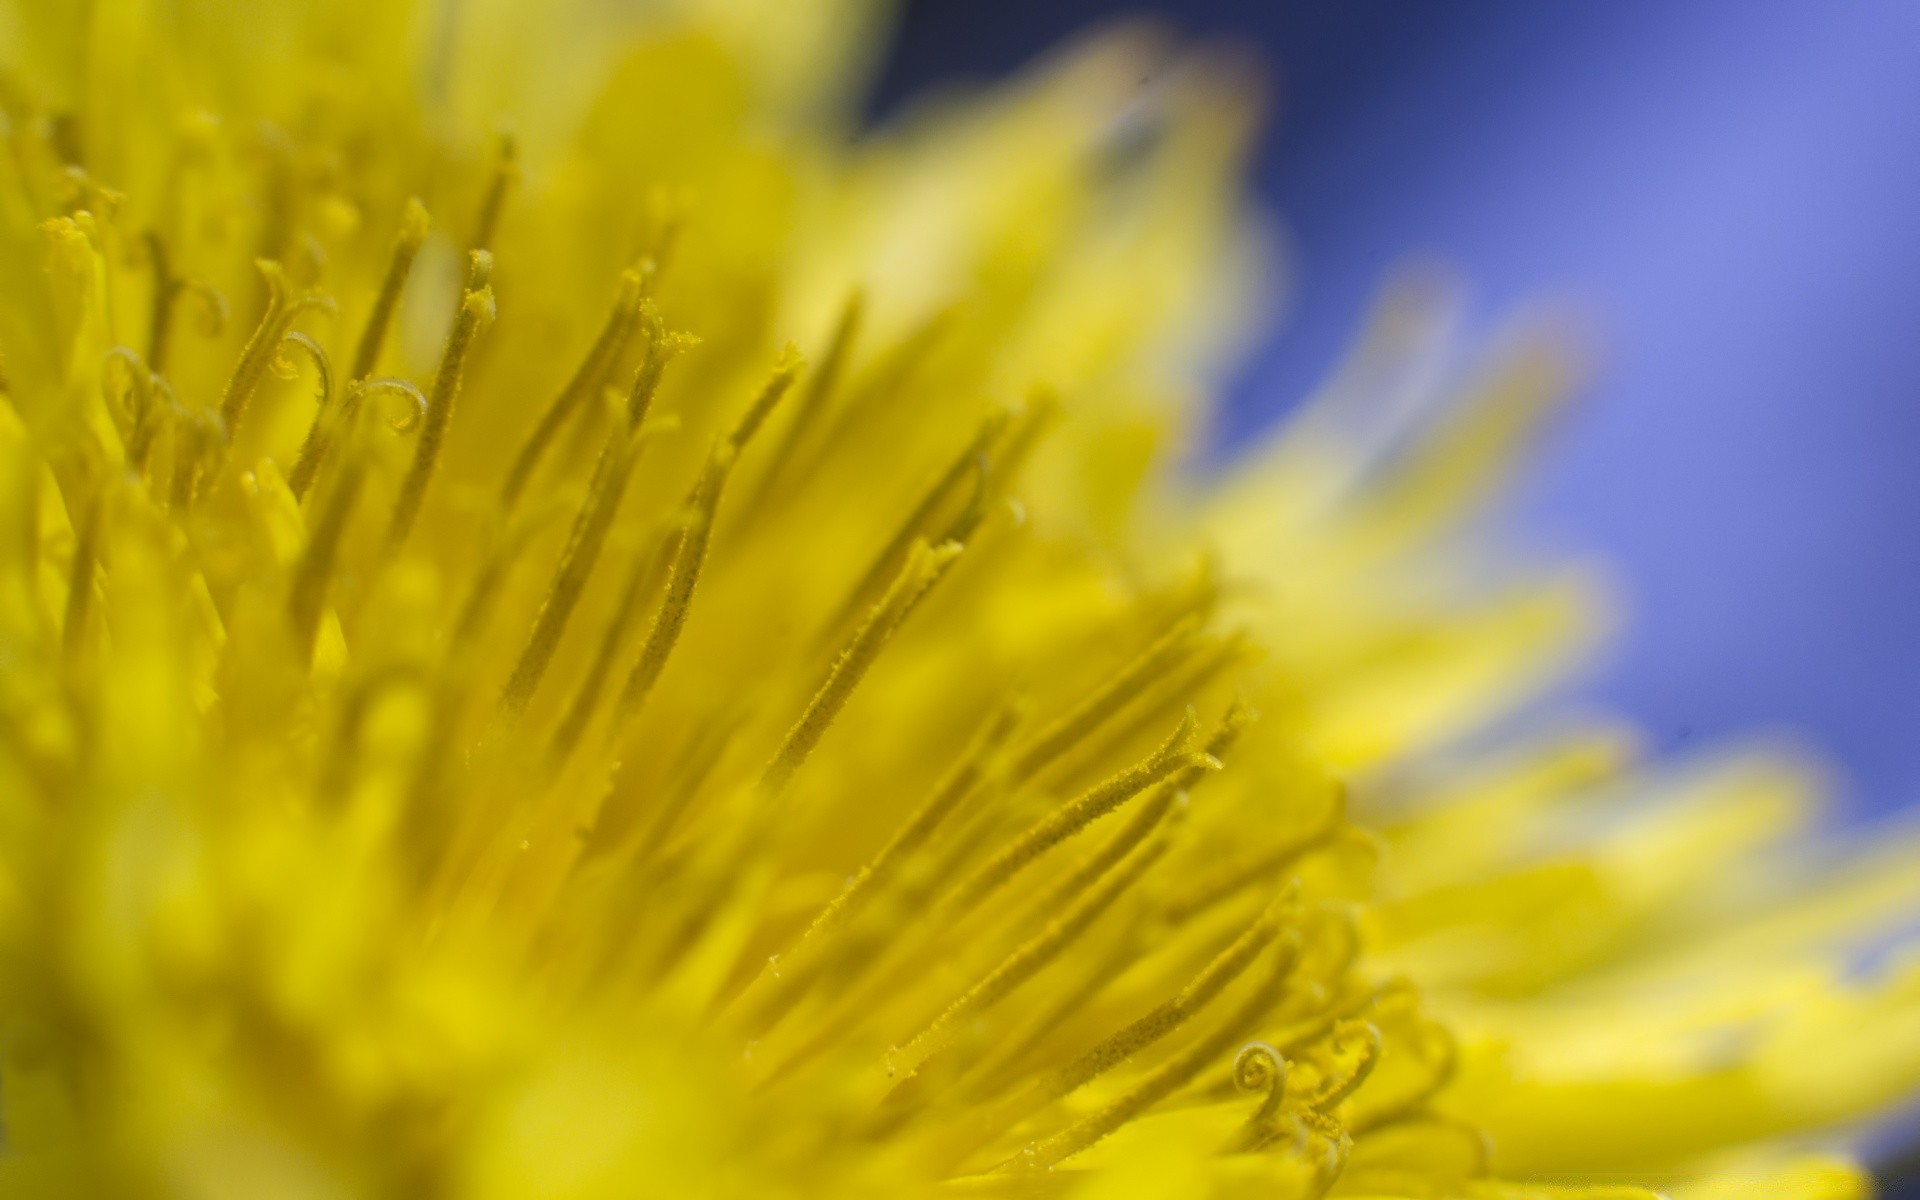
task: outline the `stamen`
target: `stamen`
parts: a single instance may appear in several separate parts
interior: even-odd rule
[[[569,756],[593,714],[593,704],[606,680],[622,633],[632,621],[642,598],[653,594],[672,565],[679,538],[662,533],[656,551],[636,561],[601,640],[601,650],[595,658],[553,736],[553,758],[560,761]],[[778,367],[753,404],[735,437],[738,443],[753,436],[753,431],[779,400],[799,366],[794,358],[791,370]],[[794,354],[790,345],[782,363]]]
[[[867,418],[874,406],[896,396],[953,328],[956,309],[950,306],[930,315],[892,347],[856,381],[850,385],[848,395],[831,422],[803,453],[793,455],[791,469],[805,474],[818,470],[833,448],[850,444],[860,423]]]
[[[1317,1109],[1305,1108],[1294,1114],[1310,1136],[1308,1142],[1317,1139],[1321,1145],[1320,1160],[1315,1164],[1317,1192],[1323,1193],[1340,1175],[1351,1151],[1352,1141],[1350,1134],[1338,1121]]]
[[[169,505],[176,513],[189,509],[197,497],[201,481],[220,453],[229,443],[227,429],[218,414],[205,410],[187,410],[176,405],[168,410],[173,419],[173,463]]]
[[[1118,869],[1015,950],[945,1010],[898,1052],[894,1060],[897,1068],[911,1074],[944,1044],[947,1033],[959,1021],[993,1006],[1044,968],[1101,916],[1124,891],[1165,854],[1168,844],[1163,837],[1138,850]]]
[[[629,572],[618,603],[603,632],[600,646],[589,662],[587,672],[554,733],[550,749],[550,759],[557,765],[562,764],[571,753],[592,716],[601,690],[618,652],[621,637],[637,616],[643,601],[658,589],[671,565],[675,540],[663,525],[650,540],[654,543],[651,551],[638,556]]]
[[[1425,1078],[1416,1080],[1411,1086],[1404,1085],[1400,1095],[1382,1104],[1371,1104],[1361,1111],[1347,1113],[1345,1123],[1355,1134],[1404,1120],[1420,1111],[1426,1103],[1452,1080],[1458,1065],[1458,1046],[1447,1027],[1423,1018],[1417,1026],[1418,1033],[1412,1054],[1403,1059],[1396,1048],[1396,1060],[1417,1062],[1426,1072]]]
[[[805,363],[795,344],[789,342],[784,346],[768,379],[728,436],[736,447],[743,448],[749,443],[804,369]]]
[[[275,373],[289,379],[295,376],[297,369],[280,355],[288,347],[300,351],[314,367],[317,377],[316,400],[324,407],[330,399],[333,388],[333,374],[328,354],[318,342],[307,334],[295,331],[288,333],[281,342],[269,364]]]
[[[1026,714],[1024,698],[1012,699],[995,708],[962,755],[881,851],[823,908],[776,970],[773,961],[740,997],[736,1006],[750,1010],[749,1027],[764,1029],[779,1019],[822,974],[840,964],[845,952],[829,953],[822,949],[822,939],[842,926],[872,890],[891,882],[904,863],[923,847],[943,821],[967,798],[978,793],[980,783],[991,773],[996,755]]]
[[[156,410],[156,378],[147,365],[129,348],[121,346],[108,351],[103,362],[101,389],[108,408],[121,425],[125,467],[132,476],[139,477],[143,474],[150,452],[159,414]],[[115,373],[105,368],[116,363],[125,368],[127,388],[123,395],[114,388]]]
[[[665,366],[676,356],[700,344],[696,335],[679,331],[667,332],[656,307],[651,301],[642,299],[638,307],[638,318],[648,331],[648,348],[629,393],[626,415],[629,428],[637,428],[644,419],[656,395]]]
[[[640,323],[640,312],[648,275],[640,269],[622,272],[615,302],[606,324],[572,377],[545,410],[510,467],[503,490],[503,505],[510,510],[517,502],[544,453],[582,400],[595,390],[608,369],[620,356]]]
[[[330,437],[329,426],[335,416],[329,409],[332,392],[332,374],[329,358],[317,342],[302,333],[290,333],[282,342],[282,347],[293,346],[304,351],[314,366],[318,379],[316,411],[288,479],[289,489],[297,501],[303,499],[326,452]],[[280,365],[276,359],[276,371]]]
[[[861,322],[864,302],[862,294],[856,289],[845,301],[826,350],[793,407],[793,414],[779,443],[772,452],[750,499],[742,508],[746,514],[756,514],[778,489],[798,450],[809,434],[842,376]]]
[[[412,463],[402,483],[391,518],[386,541],[389,552],[398,550],[409,537],[430,482],[462,380],[466,357],[479,333],[492,321],[495,312],[493,292],[487,282],[493,260],[485,250],[475,250],[470,256],[468,277],[460,305],[429,394],[427,410]]]
[[[1009,775],[1019,779],[1028,778],[1104,722],[1147,680],[1174,662],[1201,627],[1205,618],[1196,612],[1181,620],[1094,692],[1045,727],[1015,756]]]
[[[601,552],[641,448],[652,430],[630,431],[624,428],[614,431],[598,461],[586,497],[578,511],[553,580],[529,638],[501,695],[501,709],[511,715],[522,713],[542,679]]]
[[[516,139],[510,134],[502,133],[499,138],[494,169],[484,196],[471,249],[475,251],[489,251],[492,246],[500,217],[510,190],[519,177]]]
[[[345,528],[357,500],[364,469],[356,455],[353,461],[343,466],[331,492],[316,518],[304,552],[295,571],[289,595],[288,612],[301,662],[311,660],[325,601],[326,590]]]
[[[790,386],[798,370],[798,362],[783,354],[771,378],[734,431],[718,442],[682,508],[687,517],[678,537],[666,591],[638,661],[629,675],[618,702],[621,725],[636,717],[660,677],[683,629],[703,565],[718,504],[735,460],[766,414]]]
[[[330,299],[312,294],[292,297],[282,266],[270,259],[255,260],[269,288],[269,302],[258,326],[243,350],[223,397],[220,413],[229,440],[236,434],[241,420],[271,361],[295,320],[303,312],[317,307],[331,312],[335,306]]]
[[[149,323],[147,361],[155,371],[163,369],[172,317],[172,308],[180,286],[172,276],[164,242],[157,231],[150,229],[143,233],[153,277],[151,313]]]
[[[366,378],[374,373],[398,303],[413,264],[430,230],[430,216],[419,199],[410,197],[404,208],[399,231],[394,240],[388,266],[357,345],[349,378],[355,380]]]
[[[1092,1048],[1058,1072],[1044,1085],[1043,1093],[1050,1099],[1073,1091],[1160,1040],[1203,1009],[1247,969],[1279,934],[1286,898],[1269,905],[1256,920],[1188,982],[1178,994]],[[1290,963],[1298,952],[1291,944],[1281,950],[1282,960]]]
[[[1232,864],[1169,901],[1166,908],[1167,919],[1177,925],[1244,888],[1274,875],[1296,859],[1338,835],[1345,824],[1345,791],[1342,787],[1335,792],[1325,813],[1312,826],[1280,845],[1261,851]]]
[[[536,618],[535,627],[502,695],[501,706],[509,715],[522,712],[540,682],[600,554],[646,434],[642,425],[667,363],[691,343],[689,338],[654,332],[645,359],[636,372],[628,404],[628,425],[612,435],[597,464],[588,494],[579,511],[545,602]]]
[[[387,423],[397,434],[423,427],[430,401],[410,382],[389,377],[354,382],[342,403],[340,416],[348,446],[343,450],[340,470],[314,524],[290,586],[288,614],[303,661],[310,660],[324,606],[326,590],[346,527],[364,479],[366,455],[359,443],[364,436],[360,412],[367,398],[376,395],[395,395],[409,402],[407,409]]]
[[[995,855],[955,891],[944,906],[955,916],[965,913],[1047,851],[1168,776],[1191,767],[1219,769],[1219,761],[1203,751],[1188,750],[1197,719],[1190,707],[1176,732],[1144,761],[1103,781],[1048,815]]]
[[[1145,681],[1133,695],[1124,699],[1098,728],[1070,747],[1045,767],[1045,773],[1057,778],[1078,778],[1148,734],[1162,723],[1168,713],[1182,709],[1188,698],[1206,694],[1217,679],[1248,657],[1244,634],[1236,632],[1223,636],[1205,633],[1196,636],[1171,666]],[[1242,711],[1237,719],[1245,720],[1250,714]]]
[[[933,548],[923,541],[915,543],[893,584],[858,629],[763,774],[759,787],[765,796],[777,795],[817,744],[891,636],[962,551],[961,544],[949,542]]]
[[[1059,399],[1049,390],[1037,389],[1028,398],[1005,442],[992,465],[992,474],[1004,483],[1017,475],[1042,437],[1052,426],[1059,413]]]
[[[1343,1045],[1352,1045],[1357,1039],[1356,1061],[1345,1069],[1331,1068],[1313,1092],[1302,1098],[1303,1107],[1328,1114],[1363,1084],[1377,1065],[1384,1045],[1380,1030],[1369,1021],[1342,1021],[1334,1027],[1328,1055]]]
[[[1144,840],[1159,824],[1177,801],[1184,802],[1190,789],[1208,772],[1204,766],[1190,766],[1155,786],[1152,793],[1126,825],[1098,851],[1077,867],[1037,905],[1038,912],[1056,911]],[[1217,760],[1221,759],[1251,719],[1250,711],[1237,702],[1228,711],[1204,748],[1204,753]]]
[[[1073,1125],[1032,1146],[996,1169],[1001,1172],[1047,1169],[1090,1146],[1123,1126],[1183,1085],[1242,1036],[1242,1030],[1255,1022],[1279,1000],[1291,976],[1295,958],[1289,954],[1278,955],[1267,975],[1234,1013],[1211,1033],[1187,1046],[1116,1100]]]
[[[888,880],[902,861],[916,853],[989,771],[992,760],[1024,718],[1025,700],[1011,700],[995,708],[964,754],[867,867],[863,868],[819,915],[803,939],[811,938],[838,923],[866,888]]]
[[[987,469],[987,455],[1008,422],[1007,414],[997,413],[988,417],[960,453],[937,478],[843,601],[831,620],[823,626],[823,638],[843,628],[851,616],[884,579],[898,570],[900,563],[916,540],[933,536],[929,526],[934,516],[950,499],[970,476],[983,484]]]
[[[1255,1041],[1244,1046],[1234,1060],[1232,1075],[1234,1085],[1242,1091],[1265,1093],[1261,1103],[1225,1150],[1229,1153],[1250,1151],[1271,1137],[1284,1096],[1287,1078],[1285,1061],[1278,1050],[1264,1042]]]
[[[500,593],[499,584],[509,569],[520,557],[522,552],[540,532],[566,515],[570,496],[556,495],[526,511],[516,514],[502,514],[504,529],[486,552],[481,565],[474,573],[454,624],[448,652],[449,660],[466,658],[487,624]]]
[[[70,568],[63,626],[63,651],[70,663],[77,659],[83,647],[83,638],[92,599],[96,569],[98,537],[106,494],[104,487],[97,488],[86,506],[80,521]]]

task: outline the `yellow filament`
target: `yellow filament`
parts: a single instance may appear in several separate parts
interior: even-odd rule
[[[1209,633],[1195,636],[1169,667],[1145,681],[1133,695],[1122,699],[1098,729],[1065,750],[1045,771],[1069,779],[1097,766],[1148,733],[1165,719],[1166,714],[1184,705],[1186,698],[1203,694],[1215,680],[1244,658],[1247,646],[1239,633],[1220,637]],[[1247,714],[1241,711],[1237,719],[1244,720]]]
[[[1227,1152],[1242,1152],[1254,1149],[1271,1136],[1284,1099],[1287,1078],[1285,1060],[1277,1049],[1264,1042],[1254,1041],[1243,1047],[1234,1060],[1232,1074],[1234,1085],[1242,1091],[1264,1093],[1262,1101],[1227,1148]]]
[[[262,259],[255,262],[266,281],[269,292],[268,304],[259,324],[243,350],[223,396],[219,412],[229,438],[236,433],[250,401],[295,319],[303,312],[315,308],[332,309],[332,301],[315,295],[292,297],[282,266],[270,260]]]
[[[618,705],[623,720],[631,720],[640,711],[674,649],[690,608],[703,564],[714,512],[733,456],[729,445],[723,442],[714,450],[687,506],[685,522],[673,538],[673,556],[666,589],[639,657],[622,690]]]
[[[979,792],[979,785],[993,768],[993,759],[1024,717],[1024,701],[1006,702],[994,709],[961,756],[872,861],[860,870],[814,919],[784,963],[771,962],[740,999],[741,1005],[756,1004],[750,1024],[761,1029],[778,1019],[823,973],[846,964],[849,951],[829,952],[821,948],[823,938],[842,926],[869,892],[893,879],[905,861],[913,856],[963,801]]]
[[[338,549],[364,479],[365,451],[355,443],[361,434],[360,411],[367,397],[377,394],[394,394],[412,402],[404,416],[389,423],[396,432],[406,432],[422,425],[429,401],[411,384],[397,379],[375,379],[356,382],[340,405],[340,416],[348,442],[336,481],[311,530],[306,547],[294,573],[289,596],[289,616],[303,660],[310,659]]]
[[[1009,771],[1013,778],[1024,779],[1035,773],[1104,722],[1147,681],[1176,661],[1203,623],[1203,616],[1196,613],[1183,618],[1132,661],[1074,707],[1051,722],[1017,753]]]
[[[613,614],[604,628],[601,642],[553,735],[549,754],[554,763],[562,763],[571,753],[592,717],[600,694],[619,648],[620,639],[636,617],[644,600],[657,590],[671,565],[674,539],[663,525],[650,540],[654,548],[638,556],[629,572]]]
[[[1012,701],[995,709],[960,759],[869,864],[856,875],[816,919],[806,936],[812,937],[837,923],[866,889],[890,878],[901,862],[918,851],[990,769],[991,761],[1023,719],[1024,702]]]
[[[647,276],[640,269],[622,272],[615,302],[607,322],[572,377],[543,412],[533,431],[522,445],[509,471],[503,489],[503,504],[510,509],[516,504],[548,447],[583,399],[592,394],[606,373],[622,353],[638,327]]]
[[[1348,1020],[1335,1026],[1332,1039],[1335,1046],[1359,1038],[1359,1058],[1349,1070],[1329,1074],[1311,1094],[1302,1098],[1302,1104],[1307,1108],[1326,1113],[1336,1107],[1363,1084],[1377,1065],[1383,1049],[1383,1038],[1378,1028],[1369,1022]]]
[[[151,309],[147,348],[147,361],[156,373],[164,367],[174,304],[181,286],[173,276],[164,242],[157,231],[149,230],[143,235],[153,276]]]
[[[449,660],[466,657],[485,628],[500,594],[500,583],[530,541],[540,532],[566,515],[571,496],[557,495],[521,514],[502,514],[504,529],[485,552],[480,566],[473,574],[453,627],[453,634],[449,644]]]
[[[349,380],[368,378],[374,373],[401,295],[415,259],[429,232],[430,218],[421,201],[410,197],[403,211],[400,228],[394,240],[389,262],[355,351]]]
[[[102,395],[122,432],[126,469],[136,477],[143,475],[158,422],[157,393],[171,393],[152,371],[132,350],[122,346],[110,350],[105,357],[101,378]],[[116,373],[105,368],[118,363],[126,372],[126,390],[123,394],[115,388]]]
[[[1137,850],[1124,864],[1046,925],[1041,931],[1020,945],[978,982],[958,998],[900,1052],[899,1063],[910,1072],[940,1048],[948,1031],[958,1022],[997,1003],[1044,968],[1093,924],[1143,873],[1163,856],[1168,846],[1163,837]]]
[[[618,706],[623,722],[637,716],[670,657],[685,623],[704,563],[712,525],[725,484],[735,460],[766,415],[790,387],[799,369],[797,361],[784,352],[767,386],[762,389],[739,424],[716,445],[685,504],[686,521],[678,536],[666,591],[638,660],[623,687]]]
[[[1277,901],[1192,978],[1178,994],[1081,1055],[1048,1080],[1044,1090],[1050,1099],[1073,1091],[1165,1037],[1203,1009],[1247,969],[1279,934],[1283,901]],[[1290,962],[1296,952],[1291,945],[1282,950],[1282,960]]]
[[[1051,392],[1040,390],[1031,395],[1019,415],[992,465],[992,472],[1003,484],[1017,474],[1041,438],[1052,425],[1059,410],[1058,400]]]
[[[1090,1146],[1126,1124],[1190,1080],[1210,1062],[1215,1060],[1277,1001],[1286,988],[1294,963],[1292,955],[1278,955],[1271,970],[1228,1020],[1169,1059],[1116,1100],[1082,1120],[1031,1147],[1000,1167],[1001,1171],[1044,1170]]]
[[[1309,1108],[1297,1112],[1298,1119],[1310,1135],[1306,1140],[1310,1143],[1316,1139],[1321,1143],[1322,1151],[1320,1161],[1316,1164],[1317,1182],[1321,1190],[1331,1186],[1343,1170],[1352,1147],[1351,1137],[1339,1122],[1317,1110]]]
[[[310,660],[324,605],[326,589],[345,527],[358,496],[364,469],[357,457],[344,465],[309,535],[307,546],[297,567],[289,597],[289,615],[302,662]]]
[[[1338,835],[1345,826],[1344,792],[1336,792],[1325,814],[1309,828],[1287,841],[1234,863],[1168,902],[1166,912],[1168,920],[1179,923],[1246,887],[1271,877],[1296,859]]]
[[[788,343],[782,350],[769,377],[729,434],[729,440],[739,449],[749,443],[770,414],[790,389],[804,368],[804,361],[793,343]]]
[[[791,460],[792,469],[807,472],[816,471],[834,449],[856,441],[853,432],[874,406],[895,395],[949,332],[954,324],[955,309],[947,308],[932,314],[897,343],[856,382],[850,384],[847,398],[804,456],[795,455]]]
[[[972,475],[984,487],[987,455],[1007,424],[1008,418],[1003,412],[988,417],[960,453],[942,472],[902,523],[824,628],[829,634],[842,628],[862,603],[899,565],[915,541],[934,536],[928,527],[937,513],[949,503],[960,487]]]
[[[506,199],[519,174],[516,139],[510,134],[502,134],[499,139],[495,164],[482,203],[471,248],[474,252],[491,250]]]
[[[864,304],[862,294],[855,290],[844,304],[825,352],[793,407],[793,414],[779,443],[772,453],[750,501],[744,507],[748,514],[757,514],[762,505],[777,488],[800,445],[804,442],[842,376],[861,322]]]
[[[495,313],[493,293],[487,281],[491,271],[491,256],[484,250],[475,250],[470,256],[468,277],[462,298],[428,397],[428,406],[413,460],[403,480],[391,518],[386,539],[389,551],[400,549],[410,535],[433,474],[463,376],[465,360],[480,332],[490,323]]]
[[[1175,733],[1145,760],[1108,778],[1055,810],[1001,850],[956,889],[945,905],[955,915],[963,914],[1050,849],[1168,776],[1191,767],[1218,768],[1218,760],[1187,748],[1197,720],[1190,708]]]
[[[86,507],[80,521],[70,569],[63,627],[63,650],[69,661],[73,661],[82,650],[84,633],[93,592],[96,569],[98,537],[105,497],[104,489],[97,491]]]
[[[628,425],[615,431],[597,463],[587,496],[578,512],[547,597],[535,619],[535,626],[502,694],[501,707],[511,715],[523,711],[541,681],[597,561],[621,501],[644,438],[644,419],[667,362],[679,352],[685,341],[657,333],[651,338],[646,359],[636,372],[628,404]]]
[[[668,332],[651,300],[642,299],[638,307],[638,319],[648,332],[648,347],[629,392],[626,415],[629,428],[638,427],[645,417],[657,392],[665,366],[677,355],[697,345],[700,341],[696,336],[683,332]]]
[[[209,467],[217,461],[216,455],[227,443],[227,429],[216,413],[201,411],[174,410],[174,461],[169,503],[174,510],[181,511],[189,507],[197,497],[199,486]]]
[[[1419,1085],[1407,1090],[1401,1098],[1390,1104],[1369,1106],[1357,1113],[1349,1113],[1344,1122],[1355,1134],[1404,1120],[1419,1111],[1426,1102],[1450,1082],[1458,1066],[1458,1047],[1451,1033],[1443,1026],[1431,1021],[1423,1021],[1419,1027],[1421,1039],[1414,1049],[1422,1065],[1428,1068],[1428,1077]]]
[[[615,431],[597,463],[587,495],[578,512],[546,599],[536,617],[534,627],[503,692],[500,706],[511,715],[522,712],[540,683],[597,561],[623,495],[647,431],[630,432],[623,428]]]
[[[293,364],[283,359],[284,350],[292,349],[300,351],[314,368],[317,378],[316,399],[323,407],[331,397],[334,382],[330,356],[318,342],[308,335],[297,331],[288,333],[282,340],[270,364],[278,375],[290,379],[294,377],[296,369]]]
[[[767,795],[778,794],[809,755],[889,639],[928,590],[933,586],[963,550],[959,544],[950,542],[931,548],[923,541],[914,545],[893,584],[861,625],[785,739],[761,778],[761,791]]]
[[[147,362],[154,373],[158,374],[165,370],[176,307],[182,294],[194,296],[200,302],[202,331],[209,337],[217,336],[223,332],[229,316],[229,306],[225,296],[203,280],[191,278],[182,279],[173,274],[164,241],[156,231],[148,230],[144,235],[153,274],[151,311],[149,321]]]
[[[329,439],[329,426],[335,416],[330,410],[333,382],[330,360],[323,348],[307,335],[295,332],[287,334],[281,345],[302,350],[314,366],[318,379],[316,412],[288,479],[289,490],[297,500],[303,498],[311,484],[326,451]]]
[[[1124,827],[1098,851],[1068,874],[1037,906],[1039,911],[1052,911],[1064,904],[1147,837],[1161,822],[1177,801],[1184,802],[1188,792],[1206,773],[1206,767],[1193,764],[1157,785]],[[1236,703],[1223,718],[1221,725],[1209,739],[1204,749],[1205,754],[1217,760],[1225,754],[1249,720],[1247,711]]]

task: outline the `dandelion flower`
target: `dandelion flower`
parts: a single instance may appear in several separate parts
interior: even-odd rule
[[[1121,33],[994,95],[927,108],[888,134],[853,136],[847,94],[879,14],[861,0],[602,3],[22,3],[0,6],[0,363],[0,1103],[0,1192],[25,1196],[1513,1196],[1677,1190],[1847,1196],[1862,1186],[1850,1167],[1767,1147],[1873,1113],[1920,1077],[1913,970],[1860,977],[1852,956],[1920,891],[1891,855],[1785,885],[1761,868],[1809,810],[1787,767],[1751,762],[1645,784],[1606,728],[1487,745],[1470,737],[1550,677],[1584,627],[1583,589],[1559,575],[1486,571],[1450,537],[1562,378],[1536,348],[1501,357],[1441,422],[1389,428],[1374,418],[1419,355],[1425,308],[1395,301],[1329,398],[1226,484],[1196,491],[1168,469],[1234,327],[1245,99],[1229,75]]]

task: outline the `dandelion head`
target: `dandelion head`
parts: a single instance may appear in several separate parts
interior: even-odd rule
[[[1876,859],[1764,906],[1736,886],[1807,808],[1777,764],[1641,784],[1618,737],[1588,729],[1467,752],[1463,739],[1550,677],[1588,623],[1588,591],[1563,573],[1490,575],[1447,539],[1565,378],[1562,357],[1529,340],[1461,383],[1446,420],[1410,420],[1390,402],[1425,352],[1433,299],[1396,293],[1330,393],[1231,480],[1198,486],[1168,467],[1195,429],[1206,378],[1240,324],[1250,233],[1236,185],[1248,103],[1233,73],[1121,30],[990,94],[929,105],[882,133],[850,133],[850,90],[880,14],[865,2],[34,4],[0,7],[0,893],[0,1191],[39,1196],[1190,1195],[1532,1197],[1593,1176],[1709,1191],[1753,1178],[1807,1196],[1858,1187],[1850,1168],[1750,1147],[1873,1112],[1916,1079],[1910,972],[1853,984],[1837,948],[1912,900],[1911,874]],[[1630,820],[1588,821],[1602,786],[1677,795]]]

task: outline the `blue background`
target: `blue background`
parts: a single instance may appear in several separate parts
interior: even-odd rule
[[[879,90],[879,111],[930,82],[997,76],[1100,17],[1146,10],[1193,36],[1252,42],[1276,67],[1280,114],[1261,142],[1256,184],[1290,231],[1296,272],[1290,317],[1263,340],[1232,391],[1224,438],[1240,438],[1280,417],[1338,356],[1383,276],[1414,253],[1441,257],[1473,280],[1478,309],[1491,315],[1540,295],[1571,296],[1598,321],[1602,368],[1571,413],[1555,427],[1514,500],[1517,518],[1538,537],[1609,560],[1626,603],[1624,627],[1587,691],[1633,716],[1666,748],[1767,730],[1796,730],[1836,763],[1846,810],[1865,817],[1920,801],[1920,256],[1920,4],[1895,0],[1610,0],[1606,3],[1222,0],[1126,5],[1094,0],[923,0],[909,5]]]

